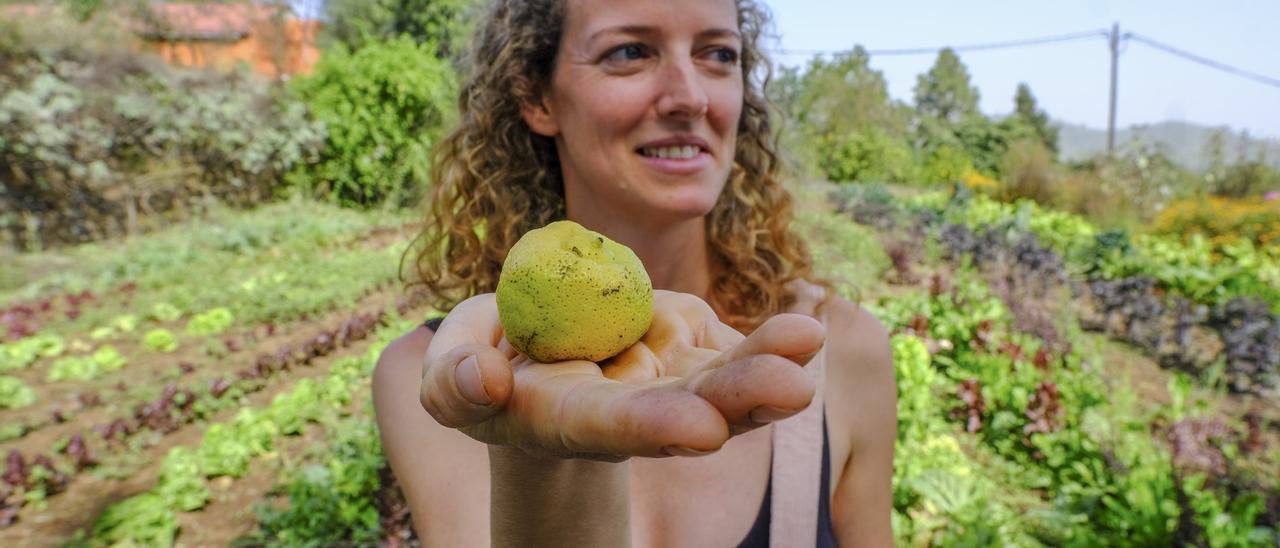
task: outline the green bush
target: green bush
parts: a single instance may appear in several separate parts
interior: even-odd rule
[[[841,181],[908,183],[913,182],[918,178],[914,152],[905,140],[893,138],[884,131],[873,128],[844,136],[825,136],[819,143],[819,165],[829,181]]]
[[[415,44],[411,38],[403,37],[380,43],[369,43],[356,52],[348,52],[342,45],[327,51],[311,76],[294,80],[293,92],[308,104],[314,116],[325,124],[328,132],[327,145],[318,164],[304,173],[296,173],[290,178],[296,183],[344,205],[366,207],[384,203],[407,204],[413,201],[428,178],[430,151],[453,112],[452,102],[456,97],[455,75],[445,61],[438,59],[432,46]]]
[[[935,148],[926,155],[922,170],[923,181],[927,183],[950,183],[962,181],[966,175],[974,171],[973,161],[963,150],[949,145],[943,145]]]
[[[233,203],[255,202],[270,195],[285,173],[313,159],[324,138],[320,124],[309,120],[303,104],[280,99],[267,82],[244,72],[221,74],[176,69],[135,53],[66,45],[50,48],[20,42],[11,56],[0,61],[0,146],[0,211],[25,213],[26,220],[14,215],[0,216],[0,230],[8,230],[11,241],[34,248],[51,243],[83,242],[143,228],[159,215],[141,217],[140,212],[161,212],[186,205],[193,197],[217,197]]]

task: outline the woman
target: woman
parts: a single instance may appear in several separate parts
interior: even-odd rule
[[[751,0],[611,2],[607,0],[498,0],[481,23],[460,101],[461,125],[438,147],[430,237],[416,264],[422,281],[450,314],[437,333],[424,325],[386,348],[373,377],[374,401],[386,453],[410,504],[417,532],[427,546],[533,545],[649,546],[813,545],[889,545],[896,396],[887,334],[875,318],[811,278],[809,254],[789,229],[790,199],[775,178],[775,150],[758,71],[766,68],[757,45],[764,17]],[[543,366],[516,354],[502,337],[492,294],[505,253],[522,233],[565,217],[631,247],[644,263],[656,288],[654,326],[642,340],[652,358],[643,364],[631,351],[602,364],[577,361]]]

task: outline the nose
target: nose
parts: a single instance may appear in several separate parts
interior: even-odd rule
[[[665,69],[659,75],[660,96],[657,105],[658,114],[663,117],[684,120],[693,120],[705,115],[708,108],[708,97],[691,59],[682,59],[665,63]]]

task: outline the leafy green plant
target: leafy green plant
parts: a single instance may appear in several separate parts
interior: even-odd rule
[[[89,356],[71,356],[60,359],[53,363],[46,377],[48,381],[53,382],[64,380],[87,380],[95,378],[103,373],[118,370],[127,365],[127,360],[111,345],[101,347]]]
[[[160,353],[167,353],[175,351],[178,347],[178,342],[176,337],[169,330],[163,329],[154,329],[147,332],[143,338],[143,345],[148,351]]]
[[[19,379],[15,377],[4,375],[0,375],[0,409],[12,409],[26,406],[36,402],[36,398],[33,390]]]
[[[176,320],[180,318],[182,313],[177,307],[167,302],[157,302],[152,305],[149,316],[153,319],[160,322],[168,322]]]
[[[176,447],[167,454],[161,466],[156,493],[170,502],[175,509],[186,512],[200,509],[209,501],[211,494],[199,467],[199,462],[194,451],[185,447]]]
[[[93,527],[92,536],[96,544],[111,546],[121,545],[172,546],[179,528],[176,512],[170,501],[160,494],[149,492],[134,496],[112,505],[98,518]]]
[[[380,537],[379,511],[374,505],[374,495],[383,486],[379,472],[386,464],[376,429],[369,419],[354,418],[336,426],[337,438],[332,441],[324,463],[309,466],[299,471],[282,487],[290,503],[285,509],[259,507],[260,530],[254,534],[254,540],[270,544],[285,544],[375,543]]]
[[[190,320],[185,328],[188,335],[201,337],[216,335],[220,334],[230,327],[233,321],[233,315],[227,308],[219,307],[197,315]]]
[[[111,322],[111,326],[118,331],[122,333],[131,333],[136,330],[138,324],[138,320],[136,316],[132,314],[126,314],[115,317]]]
[[[51,334],[39,334],[10,343],[0,344],[0,372],[23,369],[29,366],[40,358],[51,358],[59,356],[66,350],[66,345],[61,337]]]

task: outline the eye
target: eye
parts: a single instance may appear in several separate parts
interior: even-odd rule
[[[612,49],[606,54],[605,59],[611,61],[633,61],[642,59],[646,57],[648,52],[642,44],[634,43],[622,45]]]
[[[732,64],[737,62],[739,58],[739,55],[737,51],[728,47],[721,48],[717,48],[713,53],[713,58],[717,61],[726,64]]]

